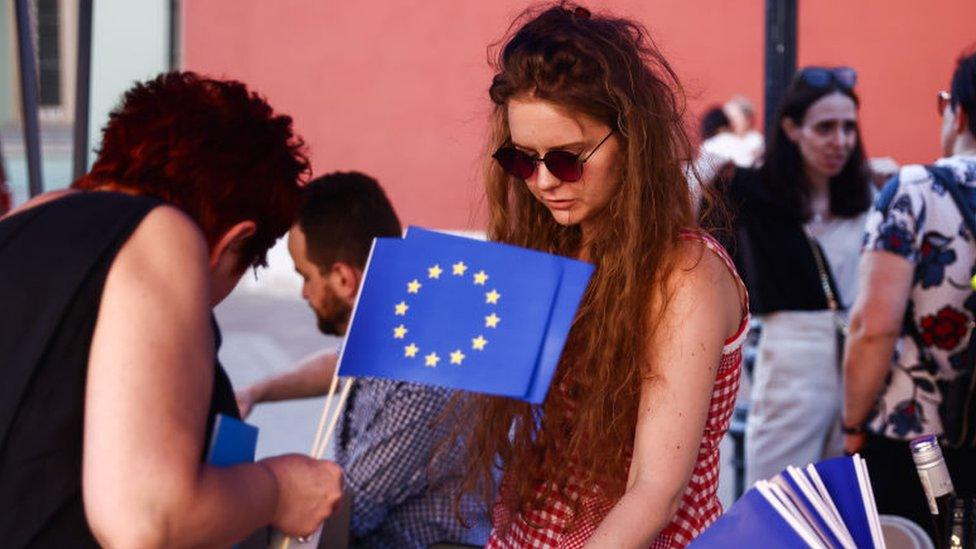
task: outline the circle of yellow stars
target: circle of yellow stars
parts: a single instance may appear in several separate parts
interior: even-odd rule
[[[421,354],[421,348],[412,341],[403,347],[404,357],[409,359],[422,358],[425,367],[437,368],[442,359],[435,351],[425,354]],[[407,316],[410,307],[406,300],[402,300],[394,305],[394,317],[404,317],[398,325],[393,328],[393,338],[402,341],[408,341],[409,328],[403,322]],[[469,267],[462,260],[450,265],[450,276],[466,278]],[[469,351],[484,351],[489,342],[483,332],[471,339],[471,345]],[[486,287],[490,277],[483,269],[470,274],[472,285]],[[439,280],[448,271],[439,264],[435,264],[427,268],[427,280]],[[463,350],[459,348],[447,354],[450,365],[462,365],[467,357]],[[484,317],[484,328],[489,329],[497,328],[502,319],[494,311]],[[416,278],[406,283],[407,295],[418,295],[425,284]],[[498,305],[502,295],[493,288],[484,294],[486,305]]]

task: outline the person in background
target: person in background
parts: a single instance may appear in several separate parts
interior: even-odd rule
[[[845,451],[861,453],[866,459],[879,512],[907,517],[932,532],[930,513],[908,446],[910,439],[926,434],[946,435],[943,413],[944,397],[953,384],[968,388],[974,374],[973,357],[965,357],[976,312],[976,298],[970,284],[976,262],[975,238],[943,181],[938,180],[924,165],[904,166],[880,193],[868,219],[860,268],[861,291],[851,313],[851,333],[844,359],[845,401],[844,405]],[[976,52],[960,58],[952,76],[950,90],[939,92],[938,111],[942,118],[941,143],[945,156],[932,166],[962,189],[971,209],[976,205]],[[957,496],[976,496],[976,449],[943,447]]]
[[[686,178],[692,193],[692,198],[695,209],[696,217],[701,202],[702,182],[709,184],[717,179],[730,178],[735,168],[735,164],[730,155],[736,154],[735,147],[739,140],[731,131],[731,125],[721,106],[713,106],[707,110],[702,117],[700,124],[700,133],[701,143],[694,163],[689,165],[686,170]]]
[[[700,151],[703,156],[710,157],[709,162],[723,164],[727,160],[731,160],[735,166],[748,167],[755,165],[758,158],[762,151],[762,141],[760,137],[758,150],[751,136],[754,132],[741,135],[736,132],[736,126],[732,123],[733,118],[728,115],[729,109],[727,104],[723,107],[713,107],[706,112],[702,119],[702,140]],[[744,115],[739,110],[734,110],[741,124]]]
[[[789,465],[801,465],[841,453],[839,419],[841,400],[839,365],[841,351],[842,312],[856,296],[860,237],[872,196],[858,124],[858,99],[854,91],[856,73],[850,68],[807,67],[801,70],[784,94],[762,168],[736,170],[733,179],[716,183],[731,217],[728,221],[706,211],[706,223],[723,234],[748,287],[752,313],[760,319],[762,327],[754,373],[746,431],[746,486],[776,474]]]
[[[336,460],[346,473],[346,491],[352,498],[350,533],[353,547],[391,547],[424,549],[437,542],[483,544],[487,535],[485,523],[465,506],[463,515],[470,528],[460,523],[451,506],[459,478],[458,451],[434,452],[436,442],[447,435],[447,424],[436,421],[455,392],[444,388],[383,379],[363,378],[354,380],[336,440]],[[319,330],[328,335],[345,336],[373,240],[377,237],[401,237],[402,231],[397,215],[378,181],[358,172],[337,172],[313,180],[305,189],[306,200],[298,220],[289,233],[288,250],[303,281],[302,296],[316,314]],[[236,393],[243,416],[257,403],[325,395],[335,372],[337,357],[333,350],[309,358],[293,371],[264,380]]]
[[[706,110],[702,116],[700,126],[700,137],[703,143],[722,133],[731,132],[730,123],[721,106],[714,106]]]
[[[755,108],[753,103],[743,95],[736,95],[723,105],[723,110],[730,122],[732,134],[737,140],[734,150],[736,154],[731,156],[738,166],[745,167],[755,166],[762,158],[765,145],[763,135],[755,129]]]
[[[336,464],[299,455],[280,456],[228,467],[209,466],[203,461],[217,414],[238,417],[231,385],[215,356],[221,340],[211,310],[229,294],[248,267],[264,265],[266,251],[291,225],[300,201],[300,185],[309,169],[301,140],[293,134],[290,117],[275,114],[270,105],[239,82],[215,80],[184,72],[164,74],[130,89],[110,116],[93,169],[66,190],[42,195],[0,221],[0,376],[0,536],[8,547],[90,547],[229,546],[268,524],[289,535],[309,535],[335,509],[341,496],[341,473]]]
[[[547,397],[541,406],[489,395],[472,398],[460,413],[471,422],[462,433],[469,457],[466,493],[496,485],[495,471],[502,470],[489,547],[682,547],[718,517],[722,508],[716,496],[720,440],[728,427],[741,369],[741,350],[748,318],[746,293],[723,249],[697,228],[684,169],[692,154],[682,121],[683,100],[676,75],[638,22],[594,13],[565,2],[523,13],[497,57],[489,95],[493,104],[490,146],[496,153],[487,160],[486,189],[490,213],[489,239],[594,262],[596,268],[580,306]],[[492,504],[491,490],[483,498]]]

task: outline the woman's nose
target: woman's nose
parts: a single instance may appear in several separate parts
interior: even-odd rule
[[[831,143],[841,146],[846,146],[852,144],[856,138],[856,132],[851,131],[848,129],[841,127],[830,133],[830,139]]]
[[[544,163],[540,161],[536,174],[536,183],[537,187],[544,190],[554,188],[560,185],[563,182],[550,172]]]

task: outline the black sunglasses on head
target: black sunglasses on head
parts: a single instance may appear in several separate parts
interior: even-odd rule
[[[525,180],[534,174],[539,163],[544,163],[548,171],[559,180],[566,182],[575,182],[580,180],[582,176],[583,166],[602,145],[615,131],[611,130],[586,156],[581,158],[582,153],[575,154],[571,152],[562,150],[553,150],[548,152],[541,158],[522,151],[510,145],[499,148],[492,156],[507,173],[514,177]]]
[[[841,87],[849,90],[854,88],[857,81],[857,73],[853,68],[844,66],[838,67],[807,67],[801,70],[798,76],[803,82],[812,87],[819,88],[825,88],[834,83]]]

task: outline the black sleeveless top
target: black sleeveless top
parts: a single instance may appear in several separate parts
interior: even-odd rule
[[[718,183],[727,211],[718,214],[730,214],[730,219],[704,218],[702,225],[714,231],[716,237],[731,254],[737,269],[749,292],[750,310],[753,314],[765,314],[780,311],[807,311],[826,310],[828,306],[821,282],[818,268],[802,223],[790,216],[767,189],[762,171],[738,168],[731,180]],[[828,281],[835,295],[840,295],[828,265]]]
[[[83,192],[54,200],[0,221],[0,443],[0,543],[5,547],[79,547],[98,546],[82,512],[81,469],[84,402],[88,355],[106,276],[119,250],[146,215],[161,202],[154,199],[107,192]],[[230,382],[215,357],[215,380],[207,424],[206,445],[217,413],[239,417]],[[214,332],[219,346],[219,333],[214,322]]]

